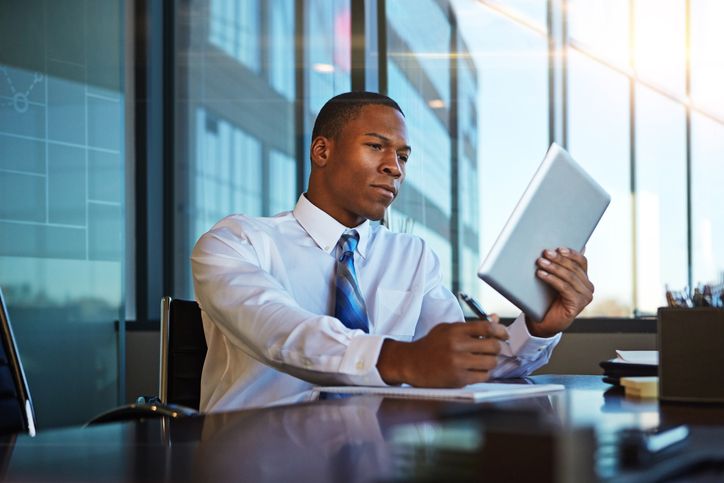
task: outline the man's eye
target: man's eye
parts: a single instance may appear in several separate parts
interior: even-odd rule
[[[367,145],[376,150],[380,150],[382,149],[382,145],[381,144],[373,143],[367,143],[369,144]]]
[[[408,159],[408,155],[401,154],[403,155],[398,155],[398,159],[403,162],[406,163],[407,163]]]

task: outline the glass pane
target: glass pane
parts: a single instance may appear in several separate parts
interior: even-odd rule
[[[568,26],[570,38],[587,49],[621,67],[629,66],[630,39],[629,32],[629,0],[569,0],[568,7]]]
[[[294,41],[294,9],[287,8],[289,4],[288,0],[268,0],[268,4],[269,44],[268,69],[270,82],[274,89],[288,99],[293,101],[295,94],[295,78],[289,74],[289,66],[294,64],[294,50],[290,47]]]
[[[548,145],[548,82],[547,41],[545,37],[525,28],[490,9],[477,5],[458,12],[458,20],[462,34],[470,48],[477,66],[480,85],[477,109],[470,109],[470,114],[478,116],[479,151],[478,155],[479,175],[470,189],[479,193],[480,242],[478,256],[462,269],[475,272],[481,260],[487,254],[542,158]],[[520,311],[494,291],[479,281],[469,281],[470,285],[467,289],[480,296],[487,310],[507,316],[515,316]]]
[[[124,318],[123,287],[124,239],[124,50],[124,3],[120,0],[101,2],[71,0],[63,2],[5,2],[0,9],[0,45],[13,46],[0,54],[0,283],[7,298],[11,319],[41,428],[81,423],[118,404],[118,344],[114,321]]]
[[[499,5],[505,9],[505,10],[542,30],[547,30],[547,0],[482,0],[482,2],[493,6]]]
[[[692,280],[694,284],[714,282],[724,282],[724,223],[722,207],[724,207],[724,192],[721,187],[724,179],[724,124],[695,113],[692,117],[692,182],[691,186],[692,206],[692,247],[693,255]]]
[[[451,31],[448,17],[435,0],[393,0],[387,2],[388,74],[389,95],[398,102],[405,114],[410,142],[413,148],[413,153],[407,166],[407,178],[389,217],[389,227],[394,230],[409,229],[426,240],[440,258],[445,284],[449,287],[452,282],[452,252],[450,222],[452,198],[451,191],[451,145],[449,121],[450,95],[450,57],[449,52]]]
[[[482,284],[476,274],[480,261],[480,209],[478,175],[479,153],[479,77],[478,68],[471,54],[470,47],[460,35],[458,42],[459,59],[457,63],[457,107],[458,137],[457,150],[458,210],[460,231],[459,236],[460,289],[471,295],[479,296],[478,291]]]
[[[177,60],[182,80],[177,94],[176,146],[177,172],[175,195],[180,214],[176,219],[176,296],[193,297],[189,258],[191,250],[197,238],[222,217],[232,213],[242,213],[252,216],[265,216],[292,209],[299,194],[297,183],[297,163],[304,163],[307,175],[309,140],[315,115],[328,98],[350,89],[350,16],[349,1],[327,0],[310,0],[302,13],[305,31],[304,106],[301,132],[297,132],[296,120],[295,33],[295,11],[287,0],[194,0],[177,3],[179,28],[188,38],[179,38]],[[304,139],[302,153],[297,152],[296,141],[300,135]]]
[[[316,115],[327,100],[336,95],[350,90],[351,84],[350,70],[351,66],[351,22],[349,1],[325,0],[312,0],[308,5],[309,12],[305,15],[307,44],[306,48],[308,63],[305,67],[308,86],[306,94],[309,100],[309,112],[312,123]]]
[[[666,284],[675,289],[682,289],[687,283],[688,276],[687,241],[686,139],[685,112],[683,106],[642,86],[636,86],[636,251],[637,294],[636,307],[641,314],[655,315],[657,308],[666,304],[664,293]]]
[[[639,77],[656,84],[678,95],[683,96],[685,91],[685,47],[686,43],[685,32],[685,0],[636,0],[634,3],[636,28],[634,53],[636,72]]]
[[[695,103],[702,108],[724,119],[724,73],[724,57],[721,52],[724,44],[724,30],[721,26],[724,22],[724,3],[719,0],[698,0],[690,2],[691,8],[691,96]]]
[[[307,5],[305,16],[306,57],[304,72],[306,88],[305,95],[305,107],[303,132],[301,134],[304,146],[301,160],[304,164],[304,182],[306,187],[311,167],[308,155],[311,143],[311,134],[314,122],[319,111],[326,101],[336,95],[351,90],[351,21],[349,0],[311,0]]]
[[[589,275],[596,288],[594,300],[584,312],[584,316],[631,316],[633,310],[631,205],[630,184],[629,135],[629,82],[626,77],[573,50],[569,55],[568,139],[571,155],[612,195],[612,201],[588,244],[586,254],[589,261]]]
[[[254,71],[259,73],[261,56],[259,29],[261,17],[259,0],[210,0],[209,11],[208,42]]]

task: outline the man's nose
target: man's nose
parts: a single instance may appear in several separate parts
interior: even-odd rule
[[[382,171],[386,174],[394,178],[398,178],[402,176],[402,172],[401,163],[396,153],[393,152],[391,155],[386,155],[382,167]]]

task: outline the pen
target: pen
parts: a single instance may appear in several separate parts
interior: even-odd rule
[[[463,300],[479,319],[486,320],[490,320],[486,312],[482,308],[478,302],[473,298],[462,292],[459,292],[459,297]]]
[[[463,292],[458,292],[459,297],[463,300],[474,313],[480,319],[492,322],[487,314],[476,300]],[[506,344],[510,345],[510,340],[503,340]]]

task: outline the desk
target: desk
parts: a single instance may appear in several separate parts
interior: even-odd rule
[[[709,454],[724,455],[724,407],[661,406],[656,402],[630,401],[601,381],[600,376],[534,376],[532,382],[565,384],[568,390],[546,396],[483,404],[458,403],[426,400],[383,399],[369,395],[279,407],[208,415],[176,420],[154,420],[45,431],[32,438],[22,435],[2,443],[3,474],[8,481],[184,481],[314,482],[480,480],[481,472],[494,467],[505,469],[485,481],[585,481],[614,479],[618,481],[651,481],[674,462]],[[646,470],[625,471],[618,467],[611,446],[611,434],[625,426],[648,427],[660,424],[681,423],[692,424],[692,434],[686,447]]]

